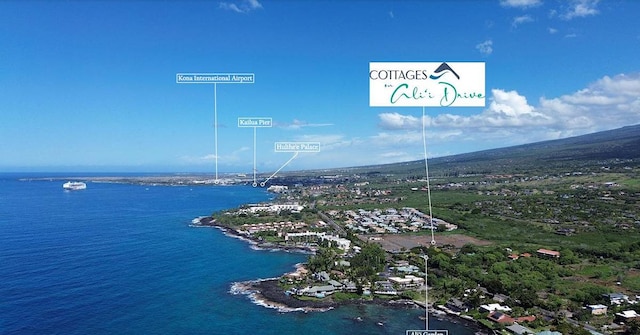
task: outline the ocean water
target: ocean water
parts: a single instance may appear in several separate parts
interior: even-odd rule
[[[293,269],[294,264],[305,261],[308,256],[294,253],[253,250],[246,242],[226,236],[218,229],[188,227],[193,218],[242,204],[268,200],[271,196],[260,188],[237,186],[172,187],[89,182],[86,190],[69,192],[62,189],[63,179],[20,180],[24,178],[48,177],[52,175],[0,174],[0,334],[366,334],[405,334],[407,329],[424,329],[424,321],[419,319],[425,310],[392,308],[380,306],[345,306],[326,312],[281,312],[254,304],[246,295],[231,294],[230,289],[234,282],[274,277]],[[430,318],[430,329],[448,329],[451,335],[465,335],[474,333],[458,324]]]

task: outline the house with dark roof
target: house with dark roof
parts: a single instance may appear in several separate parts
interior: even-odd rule
[[[445,305],[448,309],[458,313],[465,313],[469,311],[470,310],[470,306],[464,302],[456,298],[453,298],[448,301]]]
[[[490,320],[499,323],[513,323],[513,318],[512,318],[508,315],[504,313],[496,311],[490,313],[486,318]]]
[[[609,300],[611,305],[622,305],[620,304],[625,303],[629,302],[629,296],[622,293],[611,293],[607,294],[603,294],[603,296],[609,298]]]
[[[629,321],[636,320],[640,320],[640,314],[639,314],[634,310],[627,310],[620,313],[616,313],[615,316],[615,321],[621,323],[628,323]]]
[[[315,297],[319,298],[323,298],[334,293],[335,291],[335,287],[331,285],[324,285],[320,286],[315,286],[300,290],[298,292],[303,295]]]
[[[502,303],[510,299],[510,297],[506,295],[498,293],[493,295],[492,300],[497,302]]]

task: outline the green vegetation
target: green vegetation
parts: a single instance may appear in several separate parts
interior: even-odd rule
[[[374,276],[385,268],[386,260],[386,256],[385,252],[378,244],[372,243],[366,243],[362,248],[360,253],[356,254],[351,260],[351,270],[357,278],[358,277],[365,278]]]
[[[612,307],[607,315],[594,316],[584,310],[586,304],[607,304],[606,293],[620,292],[633,297],[640,291],[640,125],[617,130],[573,138],[440,158],[430,160],[432,207],[434,217],[459,226],[454,232],[437,232],[438,236],[461,234],[491,242],[488,246],[470,245],[447,245],[435,247],[428,244],[409,250],[403,247],[400,254],[387,255],[377,243],[363,243],[368,237],[347,229],[345,222],[335,222],[347,231],[340,234],[363,248],[360,253],[346,257],[352,265],[339,267],[335,263],[346,256],[337,248],[320,248],[309,260],[308,267],[311,272],[338,270],[357,285],[357,293],[335,293],[336,300],[359,297],[365,285],[372,285],[393,261],[403,261],[419,268],[424,266],[423,254],[429,256],[428,282],[431,288],[430,298],[442,305],[452,298],[460,299],[472,306],[489,302],[479,287],[491,294],[501,294],[507,297],[505,303],[513,307],[512,316],[534,315],[543,310],[558,316],[550,323],[538,319],[530,326],[537,327],[545,326],[567,334],[584,334],[584,329],[564,320],[560,311],[569,310],[576,320],[598,326],[612,323],[615,312],[637,306]],[[318,212],[367,210],[410,207],[429,214],[429,208],[423,161],[412,162],[318,172],[314,178],[309,170],[299,177],[291,173],[280,181],[322,186],[323,187],[293,189],[289,195],[307,206],[301,213],[223,215],[216,215],[223,224],[234,225],[280,221],[302,221],[311,225],[319,219]],[[411,299],[421,299],[422,292],[406,288],[398,296]],[[560,252],[560,258],[547,258],[537,255],[537,249],[549,249]],[[259,237],[266,241],[282,242],[276,233],[264,232]],[[627,333],[634,334],[640,323],[627,324]],[[315,227],[317,231],[333,231],[330,227]],[[477,318],[485,317],[475,310],[469,314]],[[423,231],[410,234],[418,237],[431,232]],[[483,320],[488,326],[500,329],[496,324]],[[322,178],[323,173],[332,178]]]
[[[258,211],[254,213],[240,212],[236,213],[226,212],[218,212],[211,214],[219,224],[230,227],[238,227],[245,224],[257,224],[262,223],[287,221],[312,223],[318,220],[316,211],[306,208],[299,212],[293,212],[289,210],[283,210],[277,213],[262,211]],[[244,207],[239,209],[241,210],[245,208]]]

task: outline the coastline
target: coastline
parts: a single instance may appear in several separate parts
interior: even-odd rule
[[[233,283],[230,288],[229,293],[235,295],[246,295],[255,304],[267,308],[274,309],[280,312],[326,312],[341,306],[371,304],[385,306],[393,308],[425,308],[425,304],[411,300],[403,299],[398,300],[366,299],[357,299],[336,301],[330,296],[320,300],[301,300],[288,295],[279,285],[279,278],[267,278]],[[260,241],[239,232],[231,227],[219,224],[211,216],[197,217],[192,222],[191,227],[209,227],[219,229],[227,236],[248,242],[253,250],[272,250],[312,254],[316,251],[308,248],[280,246]],[[479,322],[451,314],[431,314],[429,316],[455,324],[461,324],[480,335],[487,335],[491,333]]]
[[[256,250],[279,251],[292,252],[308,254],[314,254],[316,249],[303,247],[292,247],[277,245],[268,242],[264,242],[242,233],[231,227],[217,223],[215,219],[210,216],[204,216],[193,219],[190,227],[207,227],[216,228],[222,231],[227,236],[245,241],[250,244],[252,249]]]
[[[247,295],[252,302],[257,305],[277,310],[279,312],[326,312],[342,306],[365,305],[377,305],[391,308],[406,309],[424,309],[424,304],[419,304],[411,300],[384,300],[375,298],[370,300],[361,299],[353,300],[335,301],[329,297],[322,300],[310,301],[297,299],[288,295],[279,287],[277,278],[271,278],[258,280],[234,283],[231,287],[230,293],[236,295]],[[430,318],[435,318],[438,320],[461,325],[473,331],[478,335],[489,335],[491,332],[478,322],[450,314],[430,314]]]
[[[366,299],[357,299],[336,301],[329,296],[320,300],[301,300],[286,294],[280,286],[278,278],[265,279],[234,283],[231,290],[231,294],[243,294],[250,295],[252,299],[263,304],[267,307],[286,310],[287,311],[302,311],[306,312],[313,311],[319,311],[324,312],[336,308],[340,306],[370,304],[406,308],[421,308],[420,305],[414,303],[413,301],[404,299],[400,300],[384,300],[375,298],[370,300]]]
[[[230,293],[248,295],[251,300],[256,304],[261,306],[278,310],[280,312],[290,312],[301,311],[306,313],[311,311],[322,312],[338,307],[338,303],[331,301],[305,301],[294,298],[288,295],[279,287],[277,278],[264,279],[234,283],[231,287]]]

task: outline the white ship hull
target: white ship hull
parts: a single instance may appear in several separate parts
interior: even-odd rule
[[[67,182],[63,184],[63,188],[66,190],[81,190],[86,189],[86,184],[82,182]]]

